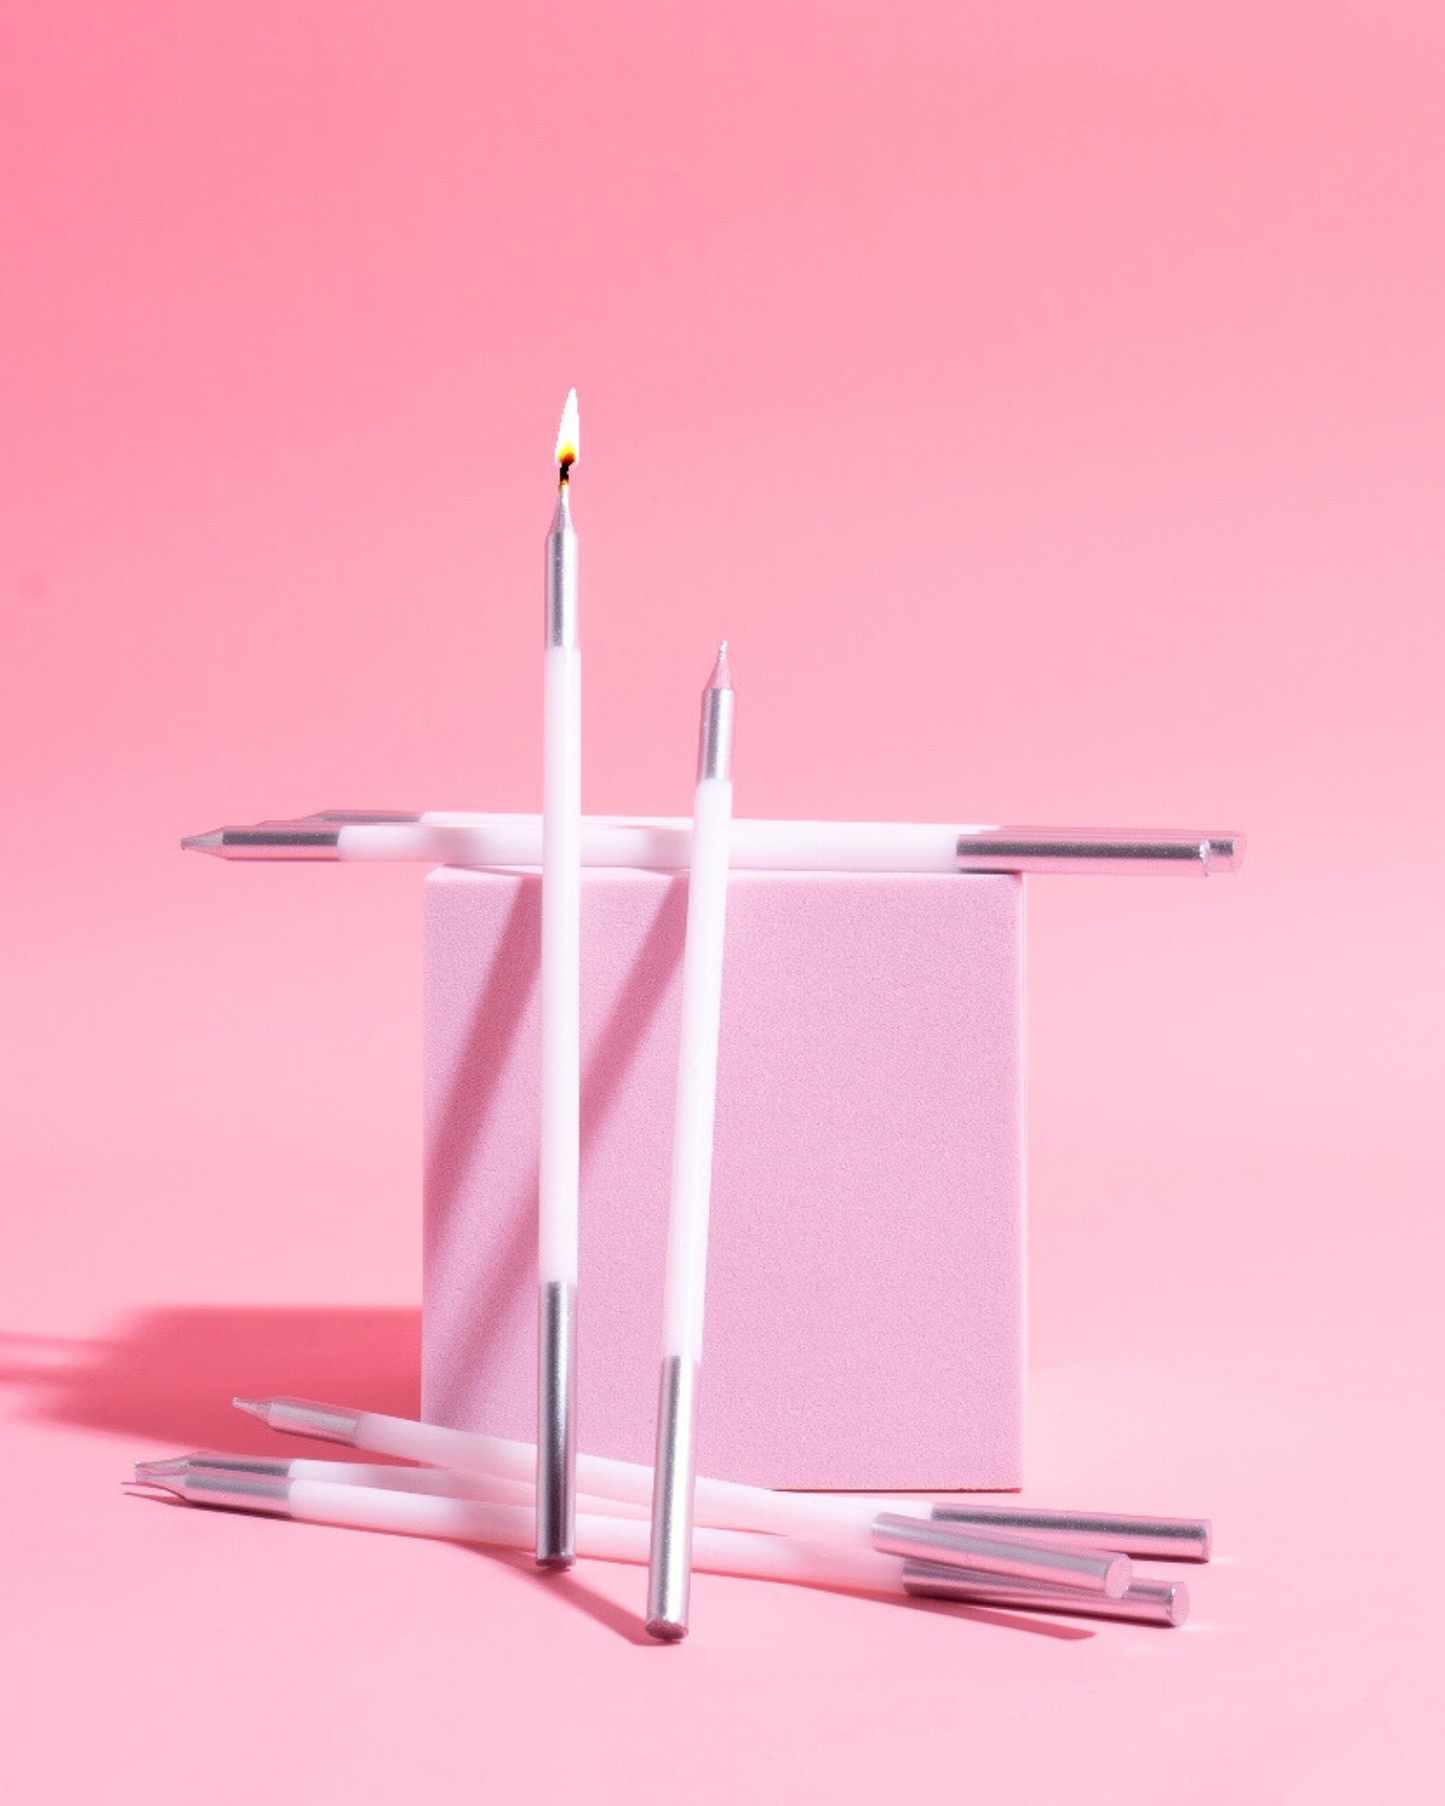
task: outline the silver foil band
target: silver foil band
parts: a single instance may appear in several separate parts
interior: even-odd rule
[[[1034,1539],[1064,1546],[1113,1550],[1142,1559],[1209,1561],[1211,1545],[1210,1521],[1115,1515],[992,1505],[937,1505],[933,1506],[931,1517],[938,1522],[968,1526],[979,1532]]]
[[[923,1561],[909,1561],[904,1564],[902,1582],[905,1592],[916,1597],[945,1599],[994,1607],[1065,1613],[1171,1627],[1182,1625],[1189,1615],[1189,1589],[1181,1582],[1134,1581],[1119,1599],[1039,1586],[1002,1577]]]
[[[700,726],[698,779],[731,779],[735,704],[735,692],[730,689],[708,689],[704,695]]]
[[[288,1433],[306,1435],[319,1439],[354,1445],[356,1433],[364,1413],[312,1404],[308,1401],[286,1398],[277,1398],[269,1401],[265,1420],[270,1427]]]
[[[1235,870],[1243,857],[1243,837],[1193,835],[1184,832],[1136,833],[1129,838],[1021,828],[1007,834],[961,835],[956,840],[956,861],[960,871],[978,872],[1027,870],[1038,872],[1106,873],[1118,870],[1134,873],[1194,872],[1200,875]]]
[[[694,1459],[698,1381],[698,1364],[682,1356],[666,1357],[661,1366],[646,1625],[649,1634],[663,1641],[677,1641],[687,1635],[690,1594]]]
[[[190,1502],[225,1507],[268,1511],[274,1515],[286,1515],[289,1506],[290,1482],[284,1478],[233,1472],[202,1472],[194,1470],[185,1477],[184,1495]]]
[[[548,537],[546,555],[546,646],[550,648],[576,645],[578,638],[578,537],[569,525],[555,527]]]
[[[544,1567],[566,1567],[575,1560],[575,1288],[570,1282],[554,1281],[541,1286],[539,1305],[539,1408],[536,1493],[536,1561]]]
[[[944,1524],[934,1520],[884,1512],[876,1518],[870,1530],[874,1548],[911,1560],[968,1568],[1054,1587],[1073,1588],[1117,1598],[1123,1594],[1131,1578],[1129,1558],[1112,1551],[1071,1549],[989,1535],[972,1527]]]

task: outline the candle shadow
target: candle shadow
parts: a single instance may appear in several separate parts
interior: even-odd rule
[[[459,1544],[464,1548],[514,1572],[533,1588],[560,1598],[570,1607],[591,1618],[604,1628],[637,1647],[657,1648],[664,1646],[648,1635],[640,1616],[588,1586],[575,1571],[542,1571],[525,1552],[487,1548],[472,1544]]]
[[[526,1179],[501,1211],[505,1226],[496,1238],[469,1234],[469,1177],[475,1150],[484,1146],[502,1082],[540,969],[540,880],[520,885],[468,1021],[464,1047],[430,1141],[426,1177],[426,1277],[431,1346],[446,1349],[445,1366],[427,1374],[428,1409],[442,1422],[475,1422],[498,1356],[518,1313],[535,1308],[538,1168],[534,1161]],[[583,1185],[603,1131],[684,952],[687,882],[681,874],[667,885],[618,995],[585,1061],[580,1079],[579,1120],[581,1174]]]
[[[505,1233],[493,1242],[472,1234],[466,1202],[473,1151],[485,1142],[508,1065],[540,973],[540,881],[519,883],[497,940],[489,968],[474,1000],[448,1091],[434,1116],[429,1108],[424,1193],[424,1287],[433,1343],[439,1340],[449,1351],[448,1370],[483,1385],[501,1338],[535,1292],[536,1174],[509,1201]],[[428,1399],[431,1412],[447,1423],[466,1421],[466,1402],[428,1379]]]
[[[405,1308],[178,1306],[135,1313],[108,1338],[75,1339],[0,1332],[0,1383],[22,1393],[22,1412],[33,1420],[66,1425],[145,1444],[266,1455],[339,1455],[335,1445],[278,1435],[230,1405],[232,1396],[296,1395],[410,1417],[418,1415],[420,1313]],[[575,1572],[540,1572],[525,1553],[457,1544],[504,1566],[638,1647],[659,1647],[637,1615],[593,1589]],[[891,1597],[860,1591],[855,1596],[878,1604],[945,1614],[1062,1641],[1089,1640],[1094,1629],[967,1602]]]
[[[918,1597],[886,1601],[913,1610],[964,1618],[983,1624],[1025,1632],[1057,1640],[1073,1642],[1091,1640],[1098,1634],[1094,1629],[1030,1612],[1017,1612],[969,1602]]]
[[[88,1339],[40,1337],[0,1333],[0,1383],[18,1389],[29,1417],[150,1443],[275,1454],[280,1440],[260,1423],[232,1409],[232,1396],[299,1395],[407,1416],[418,1415],[420,1318],[416,1309],[383,1307],[175,1306],[141,1311],[121,1321],[112,1337]],[[284,1445],[299,1454],[300,1446],[290,1439]]]

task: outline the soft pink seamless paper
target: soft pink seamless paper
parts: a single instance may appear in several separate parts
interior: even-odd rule
[[[968,1784],[1020,1802],[1417,1801],[1437,1796],[1438,1599],[1409,1519],[1438,1488],[1440,575],[1445,53],[1437,7],[820,4],[533,9],[15,0],[0,17],[0,735],[8,856],[1,865],[5,1608],[5,1792],[28,1803],[135,1797],[203,1773],[207,1799],[390,1797],[425,1786],[601,1801],[892,1797]],[[460,1550],[170,1511],[121,1500],[114,1483],[137,1456],[203,1443],[259,1447],[224,1404],[230,1390],[330,1390],[400,1409],[415,1399],[420,1143],[419,871],[229,871],[175,851],[181,832],[327,804],[535,808],[540,794],[537,596],[555,414],[574,381],[582,400],[586,803],[596,810],[686,809],[698,689],[723,631],[737,652],[740,813],[1226,824],[1252,833],[1245,871],[1216,885],[1055,880],[1029,889],[1032,1412],[1026,1498],[1214,1514],[1225,1560],[1197,1575],[1189,1630],[1067,1629],[703,1580],[683,1651],[634,1647],[640,1576],[593,1568],[548,1591],[521,1566]],[[1341,1538],[1366,1524],[1370,1561],[1341,1563]]]

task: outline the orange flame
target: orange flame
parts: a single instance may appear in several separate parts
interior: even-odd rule
[[[579,414],[575,388],[569,391],[563,411],[559,428],[555,453],[556,460],[565,472],[578,458],[580,434],[579,429]]]

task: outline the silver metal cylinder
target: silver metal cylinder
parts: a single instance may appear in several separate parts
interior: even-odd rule
[[[731,688],[721,689],[708,688],[704,694],[700,725],[698,779],[731,779],[735,706],[735,693]]]
[[[339,826],[311,826],[304,823],[279,822],[248,827],[227,827],[187,838],[182,843],[183,848],[211,853],[224,858],[254,858],[291,861],[310,860],[336,860],[340,834]]]
[[[1022,1538],[1045,1541],[1056,1546],[1114,1550],[1139,1559],[1209,1561],[1212,1535],[1210,1520],[1076,1512],[1005,1505],[1004,1504],[936,1504],[931,1511],[934,1520]]]
[[[924,1519],[886,1513],[875,1519],[870,1532],[875,1548],[912,1560],[970,1568],[1004,1577],[1119,1598],[1133,1578],[1129,1558],[1116,1552],[1064,1549],[1040,1543],[1018,1541]]]
[[[287,1459],[235,1456],[211,1453],[198,1453],[179,1462],[168,1464],[150,1464],[153,1472],[165,1465],[188,1478],[197,1474],[232,1475],[284,1481],[290,1479],[291,1461]]]
[[[1176,1628],[1187,1620],[1190,1604],[1188,1590],[1182,1582],[1134,1580],[1119,1599],[1018,1582],[1004,1577],[929,1562],[909,1561],[903,1565],[903,1589],[913,1596],[946,1599],[992,1606],[1100,1617]]]
[[[679,1641],[688,1633],[693,1515],[694,1450],[698,1388],[698,1364],[682,1356],[664,1358],[661,1370],[648,1584],[646,1631],[663,1641]]]
[[[252,1410],[252,1414],[260,1416],[270,1427],[282,1431],[352,1445],[364,1413],[316,1404],[304,1400],[282,1397],[266,1401],[264,1411]],[[238,1407],[248,1408],[245,1401],[235,1400]]]
[[[575,1558],[575,1288],[570,1282],[554,1281],[542,1284],[539,1301],[539,1436],[536,1477],[536,1560],[539,1565],[551,1568],[571,1566]]]
[[[282,1477],[246,1474],[239,1472],[199,1471],[193,1470],[181,1479],[182,1495],[189,1502],[226,1508],[254,1510],[274,1515],[289,1515],[290,1481]]]
[[[578,637],[578,538],[573,527],[568,489],[565,482],[559,489],[556,511],[546,544],[546,588],[545,645],[550,648],[576,645]]]
[[[418,824],[423,817],[416,812],[373,810],[325,810],[304,818],[308,821],[330,823],[338,826],[359,825],[399,825]]]
[[[1243,858],[1243,836],[1143,829],[1129,834],[1021,827],[1010,830],[1007,837],[998,834],[958,836],[956,846],[958,869],[972,872],[1017,871],[1023,861],[1031,872],[1106,873],[1116,871],[1136,874],[1191,872],[1201,875],[1235,870]]]

